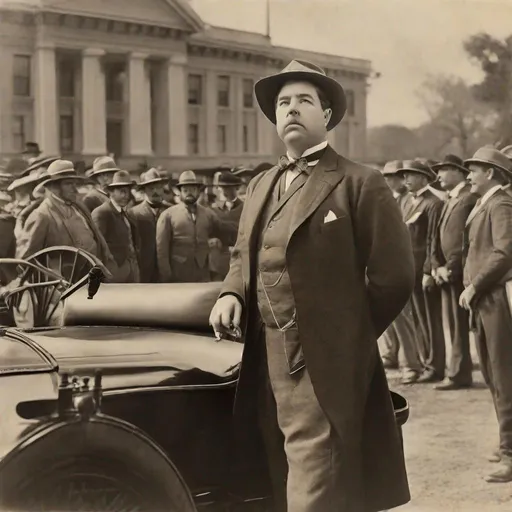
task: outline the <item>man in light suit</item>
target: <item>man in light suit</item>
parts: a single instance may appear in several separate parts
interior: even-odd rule
[[[489,460],[500,464],[497,469],[485,478],[489,482],[512,482],[512,332],[511,297],[506,287],[512,279],[512,198],[501,188],[512,176],[512,163],[499,151],[490,147],[483,147],[478,150],[473,157],[464,163],[470,170],[471,191],[479,195],[479,200],[466,220],[465,243],[464,290],[460,296],[459,304],[471,313],[481,370],[492,396],[498,420],[500,442],[499,449]]]
[[[406,184],[413,196],[403,218],[410,232],[415,260],[416,282],[412,298],[413,312],[418,329],[416,335],[418,350],[424,367],[422,375],[418,378],[417,382],[423,383],[443,380],[445,369],[445,354],[444,337],[441,317],[441,297],[439,288],[431,274],[432,270],[432,250],[443,203],[428,187],[438,178],[429,166],[418,161],[405,161],[402,169],[397,172],[405,177]]]
[[[246,335],[234,417],[242,420],[244,426],[235,430],[245,460],[253,449],[260,449],[257,426],[264,439],[274,486],[275,510],[294,512],[373,512],[398,506],[410,500],[406,472],[386,379],[376,341],[403,308],[411,294],[414,282],[412,246],[397,203],[379,171],[362,166],[337,154],[327,143],[327,132],[339,123],[347,110],[343,87],[314,64],[294,59],[282,72],[262,79],[255,86],[256,99],[265,116],[276,126],[278,134],[288,150],[275,167],[255,177],[249,184],[228,275],[209,319],[216,333],[223,336],[239,327]]]
[[[467,311],[459,306],[459,297],[463,289],[462,275],[463,267],[463,236],[466,220],[477,200],[477,196],[471,193],[471,187],[467,181],[469,170],[463,165],[463,161],[455,155],[447,155],[443,161],[434,166],[434,170],[438,172],[439,181],[443,189],[448,191],[448,199],[442,210],[439,225],[434,240],[432,256],[432,275],[441,289],[442,305],[442,312],[444,324],[449,331],[449,337],[445,338],[446,348],[446,353],[451,355],[448,361],[445,381],[435,386],[435,389],[444,391],[470,387],[472,383],[472,365],[469,340],[469,317]]]

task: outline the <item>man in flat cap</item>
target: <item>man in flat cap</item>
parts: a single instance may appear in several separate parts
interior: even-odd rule
[[[412,298],[413,313],[417,321],[418,329],[416,335],[416,340],[419,354],[423,364],[423,372],[416,382],[423,383],[439,381],[444,379],[445,367],[445,347],[444,336],[441,318],[441,299],[440,290],[432,275],[432,251],[443,203],[428,187],[437,179],[435,172],[427,165],[417,160],[403,161],[403,166],[397,173],[404,176],[406,184],[412,195],[412,199],[404,217],[405,222],[409,230],[413,247],[415,262],[415,286]]]
[[[481,371],[492,395],[499,426],[499,449],[490,456],[490,461],[499,464],[496,470],[486,477],[487,482],[512,482],[512,316],[511,312],[512,258],[512,199],[502,188],[512,177],[512,163],[505,155],[494,148],[484,147],[478,150],[471,159],[464,161],[470,172],[471,190],[480,197],[466,221],[465,240],[464,290],[460,296],[459,305],[471,313]]]
[[[243,427],[234,430],[246,458],[251,449],[260,449],[256,440],[258,424],[265,441],[274,488],[275,510],[294,512],[373,512],[401,505],[410,499],[401,445],[387,383],[376,341],[403,308],[411,294],[414,282],[414,263],[409,236],[396,203],[380,172],[345,159],[328,146],[327,133],[339,123],[346,112],[346,98],[341,85],[312,63],[294,60],[280,73],[261,79],[255,86],[256,99],[265,116],[276,126],[287,152],[272,169],[253,178],[248,187],[230,267],[218,300],[209,319],[218,337],[243,329],[245,343],[234,417],[243,419]]]
[[[433,166],[433,170],[437,173],[441,187],[448,192],[448,199],[443,207],[433,244],[432,259],[432,274],[441,290],[443,320],[446,327],[446,344],[446,372],[444,382],[435,385],[435,389],[445,391],[468,387],[472,386],[472,364],[469,339],[469,319],[468,312],[459,306],[459,297],[463,289],[463,236],[466,220],[479,197],[471,193],[471,187],[467,180],[469,173],[461,158],[449,153],[444,160]]]

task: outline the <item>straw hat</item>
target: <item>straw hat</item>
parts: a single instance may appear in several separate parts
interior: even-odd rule
[[[27,175],[20,178],[16,179],[11,183],[7,189],[9,192],[21,187],[28,185],[35,185],[39,183],[47,177],[47,170],[40,167],[31,173]]]
[[[55,156],[57,155],[49,156],[48,155],[42,156],[40,155],[26,168],[22,174],[23,177],[29,174],[33,171],[41,167],[46,168],[52,163],[57,160],[61,159],[61,156]]]
[[[178,182],[174,187],[180,188],[183,186],[198,186],[203,187],[204,183],[198,180],[193,170],[188,170],[181,173]]]

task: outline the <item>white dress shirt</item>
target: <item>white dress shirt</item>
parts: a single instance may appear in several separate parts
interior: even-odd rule
[[[293,162],[300,159],[300,158],[304,158],[311,154],[326,148],[328,144],[328,141],[324,141],[319,144],[305,150],[302,155],[298,158],[293,158],[287,151],[287,156],[290,161]],[[293,181],[301,172],[297,169],[288,169],[286,174],[285,181],[285,189],[286,191]],[[317,164],[319,160],[316,160],[308,162],[308,167],[313,167]]]

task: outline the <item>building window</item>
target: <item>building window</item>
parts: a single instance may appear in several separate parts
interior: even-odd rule
[[[15,96],[21,96],[25,97],[30,96],[31,82],[31,57],[23,55],[14,55],[13,66],[13,91]]]
[[[226,125],[221,124],[217,126],[217,146],[218,152],[222,154],[227,152],[227,132]]]
[[[124,63],[109,63],[106,69],[105,75],[106,89],[106,100],[114,102],[124,102],[124,85],[126,76]]]
[[[354,91],[349,89],[348,88],[345,92],[347,104],[347,112],[349,116],[355,116],[355,98]]]
[[[14,151],[22,151],[25,146],[25,117],[16,115],[12,119],[12,143]]]
[[[190,74],[188,78],[188,105],[202,105],[202,76],[195,74]]]
[[[199,154],[199,128],[198,124],[190,124],[188,131],[188,146],[189,154]]]
[[[254,104],[254,100],[253,91],[254,84],[252,79],[244,79],[243,82],[243,104],[244,108],[253,108]]]
[[[249,151],[249,130],[247,125],[244,125],[243,128],[243,151],[244,153],[248,153]]]
[[[72,152],[74,149],[74,120],[72,115],[60,115],[60,150],[63,152]]]
[[[59,96],[63,98],[75,98],[75,62],[71,59],[64,59],[59,62],[58,78]]]
[[[218,76],[218,91],[217,102],[218,106],[223,107],[229,107],[230,85],[230,76]]]

